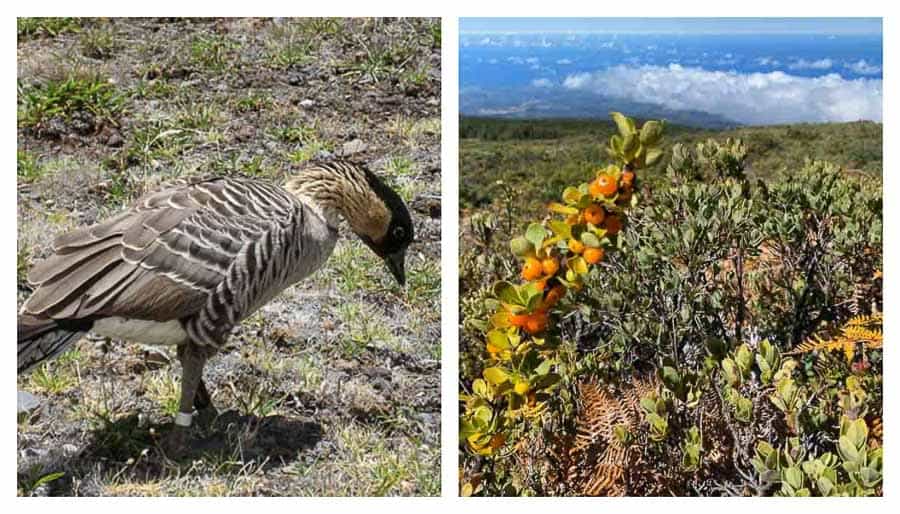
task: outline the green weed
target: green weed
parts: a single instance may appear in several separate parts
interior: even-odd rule
[[[35,155],[23,150],[17,150],[17,177],[26,182],[31,182],[42,176],[44,172],[44,167],[40,165]]]
[[[92,28],[81,33],[79,37],[79,42],[82,54],[88,57],[96,59],[108,59],[112,57],[118,46],[115,38],[115,34],[108,28]]]
[[[96,129],[105,124],[117,125],[117,119],[123,109],[123,98],[110,83],[96,75],[89,77],[70,76],[64,80],[57,81],[53,80],[34,86],[19,85],[19,99],[18,120],[19,126],[33,129],[40,132],[42,128],[54,118],[60,118],[68,123],[76,113],[86,114],[89,118],[89,129]]]
[[[78,18],[64,17],[19,17],[17,20],[17,39],[21,41],[34,37],[54,37],[60,34],[79,31],[81,22]]]

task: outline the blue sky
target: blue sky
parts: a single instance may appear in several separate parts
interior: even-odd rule
[[[592,105],[632,105],[651,110],[656,106],[660,112],[699,112],[740,124],[848,121],[862,119],[882,121],[883,36],[881,19],[861,18],[585,18],[522,18],[500,19],[468,18],[460,19],[460,104],[465,114],[544,112],[547,116],[584,112]]]
[[[460,18],[460,32],[512,32],[521,33],[538,32],[543,33],[562,32],[657,33],[732,34],[882,34],[882,20],[878,18]]]

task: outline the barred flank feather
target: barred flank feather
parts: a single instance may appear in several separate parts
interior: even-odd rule
[[[58,355],[63,352],[80,339],[83,334],[91,328],[91,322],[68,323],[37,318],[26,314],[18,317],[17,328],[18,350],[17,367],[18,373],[25,372],[37,365]]]

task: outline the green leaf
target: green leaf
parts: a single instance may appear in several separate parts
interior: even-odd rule
[[[539,223],[533,223],[528,226],[526,231],[525,238],[534,245],[535,248],[540,248],[544,239],[547,235],[546,229]]]
[[[487,337],[490,344],[502,350],[509,349],[511,346],[508,337],[504,331],[495,329],[488,332]]]
[[[474,394],[481,397],[485,397],[489,396],[489,389],[486,382],[483,379],[479,378],[473,381],[472,388]]]
[[[516,286],[508,282],[500,281],[495,284],[493,290],[494,294],[497,298],[499,300],[504,303],[514,305],[525,305],[520,295]]]
[[[663,124],[658,121],[651,120],[645,122],[642,127],[640,133],[640,142],[647,147],[651,147],[659,141],[662,135],[663,129]]]
[[[640,405],[645,412],[649,414],[650,413],[656,413],[656,401],[648,397],[644,397],[640,399]]]
[[[647,150],[645,160],[645,166],[649,167],[657,163],[664,153],[663,150],[656,148],[651,148]]]
[[[529,254],[534,251],[534,247],[526,238],[519,236],[514,238],[510,241],[510,245],[512,253],[517,256],[523,257]]]
[[[737,349],[735,356],[735,362],[741,372],[742,378],[747,378],[751,370],[753,360],[753,356],[746,344],[741,344]]]
[[[784,478],[792,488],[797,489],[802,489],[804,482],[804,474],[799,468],[795,467],[789,467],[784,472]]]
[[[682,387],[682,379],[677,369],[671,366],[664,366],[662,370],[662,380],[666,387],[670,390],[677,393]]]
[[[639,141],[638,137],[634,134],[629,134],[627,137],[626,135],[623,142],[622,153],[624,158],[627,163],[633,160],[639,147]]]
[[[817,488],[822,496],[829,496],[834,488],[834,483],[826,477],[819,477],[816,481]]]
[[[66,474],[63,472],[55,472],[43,476],[38,479],[34,484],[32,488],[35,489],[50,482],[51,482],[63,477]]]
[[[501,369],[497,367],[491,367],[484,370],[483,373],[484,378],[490,383],[494,385],[498,385],[508,381],[509,377],[506,372]]]
[[[589,270],[586,261],[581,256],[571,259],[568,261],[570,269],[576,273],[582,275],[587,274]]]
[[[848,462],[854,463],[860,459],[860,454],[856,447],[850,439],[845,436],[839,437],[838,449],[842,458],[845,462],[845,467]]]
[[[564,191],[562,195],[563,200],[568,204],[576,204],[582,199],[583,193],[579,189],[575,187],[569,186]]]
[[[581,234],[580,238],[582,243],[589,247],[593,247],[597,248],[601,247],[601,242],[599,238],[594,234],[590,232],[586,231]]]
[[[624,138],[628,137],[636,132],[634,121],[631,119],[618,112],[611,112],[610,115],[615,123],[620,135]]]
[[[539,301],[543,296],[543,291],[537,287],[536,283],[530,282],[520,287],[520,295],[525,305],[531,310],[534,306],[536,298]]]
[[[562,238],[568,239],[572,238],[571,226],[564,222],[559,220],[551,220],[549,223],[550,228],[555,235]]]

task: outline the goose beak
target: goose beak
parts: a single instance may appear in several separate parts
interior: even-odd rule
[[[405,286],[405,258],[406,250],[405,248],[393,254],[388,254],[383,258],[388,268],[397,281],[401,286]]]

